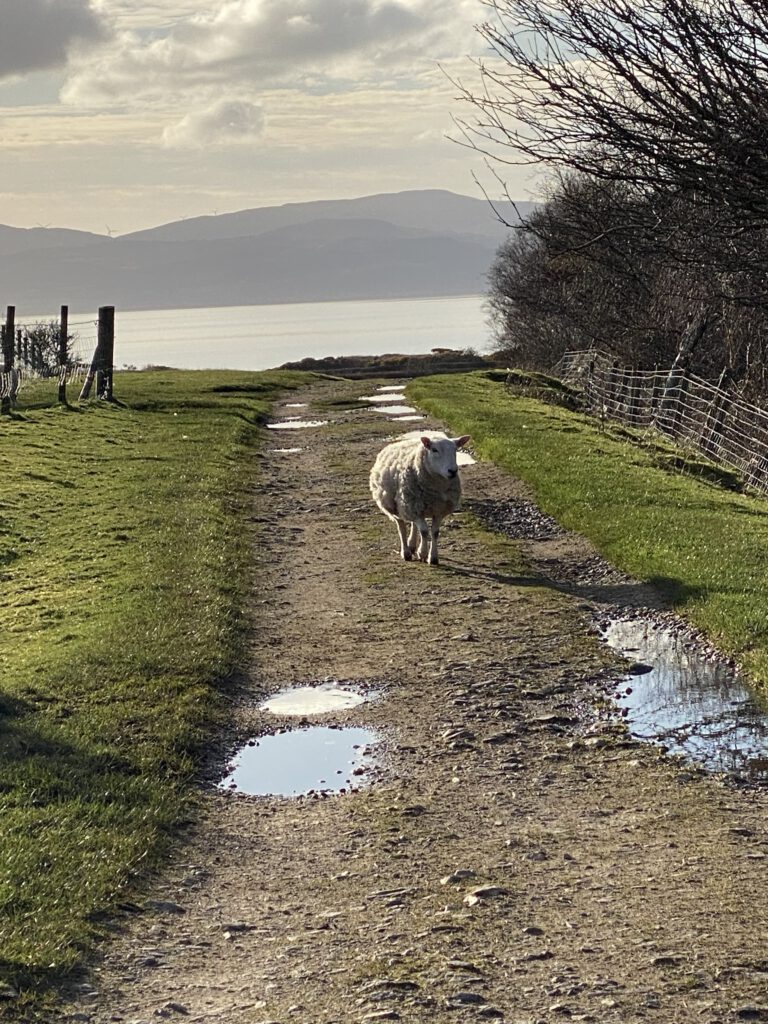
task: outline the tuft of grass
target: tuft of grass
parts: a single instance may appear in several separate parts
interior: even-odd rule
[[[765,500],[723,489],[714,480],[674,471],[677,459],[660,462],[657,446],[646,448],[626,430],[600,430],[596,423],[584,415],[532,399],[513,397],[502,385],[477,374],[421,378],[408,385],[408,398],[450,425],[454,433],[471,433],[478,454],[503,466],[530,486],[542,508],[565,526],[590,538],[599,550],[619,568],[658,587],[672,605],[742,663],[760,686],[768,688],[768,504]]]
[[[224,693],[241,665],[245,606],[252,553],[245,522],[257,468],[250,455],[264,432],[261,426],[276,395],[305,381],[306,374],[163,371],[118,375],[119,405],[98,402],[70,409],[47,405],[32,392],[23,413],[0,421],[0,601],[3,640],[0,667],[0,978],[23,989],[74,966],[97,932],[99,919],[139,873],[156,862],[188,808],[196,760],[213,725],[223,716]]]

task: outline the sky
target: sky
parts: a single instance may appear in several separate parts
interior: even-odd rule
[[[451,118],[468,114],[450,77],[470,82],[482,42],[474,27],[486,13],[480,0],[207,0],[0,0],[0,223],[22,227],[53,226],[118,234],[188,217],[291,202],[350,197],[420,188],[440,188],[481,197],[473,173],[493,192],[493,181],[478,154],[448,138],[456,133]],[[530,170],[507,174],[510,195],[521,200],[535,197]]]

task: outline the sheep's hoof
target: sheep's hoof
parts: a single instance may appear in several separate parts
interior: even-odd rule
[[[410,550],[406,549],[401,554],[402,559],[406,561],[411,561],[413,558],[413,554]]]
[[[429,559],[429,564],[434,565],[439,565],[439,559],[436,557]]]

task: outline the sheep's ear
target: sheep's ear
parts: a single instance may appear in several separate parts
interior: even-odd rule
[[[432,442],[431,438],[425,436],[421,436],[421,442],[425,448],[430,449]]]
[[[471,435],[463,435],[463,436],[453,439],[455,444],[457,448],[461,448],[471,439]]]

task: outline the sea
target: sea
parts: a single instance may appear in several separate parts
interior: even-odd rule
[[[482,294],[433,298],[326,302],[140,311],[116,311],[115,340],[115,366],[142,368],[153,364],[188,369],[224,368],[248,370],[268,369],[307,357],[425,353],[436,347],[488,351],[489,333]],[[75,343],[85,357],[96,337],[94,319],[75,314],[69,318],[80,341]]]

